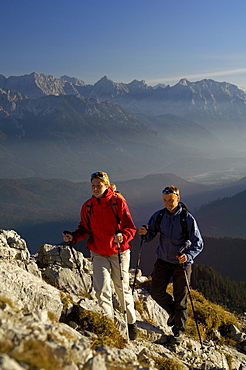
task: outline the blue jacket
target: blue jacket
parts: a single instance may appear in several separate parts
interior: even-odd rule
[[[182,209],[181,204],[176,212],[177,213],[172,214],[166,210],[162,218],[160,226],[160,234],[159,245],[156,251],[156,256],[161,259],[170,263],[175,264],[180,264],[176,256],[179,254],[180,249],[186,245],[187,247],[184,252],[187,256],[188,260],[187,260],[186,264],[191,264],[194,262],[194,258],[202,251],[203,247],[203,241],[195,219],[189,212],[186,212],[187,229],[188,235],[188,239],[183,235],[182,231],[182,227],[180,219]],[[148,231],[145,238],[146,242],[151,241],[155,237],[158,232],[156,227],[156,223],[157,217],[160,211],[160,210],[153,214],[148,223]]]

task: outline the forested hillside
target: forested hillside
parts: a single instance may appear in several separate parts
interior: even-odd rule
[[[227,277],[224,277],[213,268],[211,266],[199,265],[195,264],[193,267],[192,280],[191,284],[193,289],[199,290],[207,299],[214,303],[221,305],[226,308],[232,312],[243,313],[246,309],[246,282],[238,282],[234,281]]]
[[[246,238],[246,230],[245,226],[246,212],[246,189],[232,196],[229,196],[214,200],[204,205],[195,212],[196,219],[199,219],[199,224],[205,235],[217,237],[223,237],[225,236]]]
[[[242,281],[246,282],[245,264],[246,258],[246,239],[223,237],[225,238],[216,238],[204,236],[204,249],[200,255],[196,259],[195,263],[211,266],[225,277],[228,277],[239,282]]]

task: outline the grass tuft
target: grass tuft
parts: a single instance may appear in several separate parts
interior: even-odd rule
[[[59,370],[63,370],[63,365],[57,357],[52,350],[45,342],[35,339],[31,339],[24,342],[21,347],[13,351],[11,354],[18,362],[22,362],[31,366],[38,369],[52,370],[54,369]]]
[[[6,339],[2,339],[0,342],[0,353],[3,353],[8,354],[13,350],[14,346],[14,345],[10,340]]]
[[[102,314],[95,312],[82,309],[79,305],[74,305],[72,312],[66,317],[65,322],[74,321],[78,326],[77,330],[83,334],[86,330],[97,335],[97,337],[93,342],[92,347],[95,347],[97,345],[106,345],[117,348],[121,349],[125,347],[127,342],[125,338],[123,338],[118,329],[115,325],[113,320]]]
[[[161,370],[185,370],[186,367],[180,362],[174,359],[158,357],[157,357],[155,358],[154,358],[156,369]]]
[[[241,329],[238,324],[237,317],[233,314],[227,311],[221,306],[213,303],[207,300],[202,294],[195,290],[191,290],[191,294],[195,312],[196,317],[199,327],[200,332],[202,339],[208,340],[213,339],[213,331],[218,330],[223,336],[223,333],[221,329],[225,326],[232,324]],[[195,339],[199,340],[195,321],[192,308],[189,299],[188,303],[189,307],[189,316],[187,322],[187,334],[190,336],[195,337]]]

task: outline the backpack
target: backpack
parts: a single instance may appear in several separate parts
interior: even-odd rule
[[[122,194],[117,191],[114,191],[113,194],[112,198],[110,198],[110,204],[113,212],[116,218],[117,222],[118,226],[119,225],[121,221],[119,216],[118,213],[118,208],[117,199],[118,197],[125,200],[125,199]],[[86,205],[86,209],[87,219],[88,224],[90,224],[90,220],[92,204],[91,200],[88,200]]]
[[[181,205],[182,209],[180,216],[180,221],[182,228],[182,234],[188,241],[188,228],[186,218],[187,212],[189,212],[189,211],[185,204],[181,202],[178,203]],[[155,228],[159,233],[160,231],[160,226],[163,216],[166,211],[166,208],[163,208],[159,213],[156,219]]]

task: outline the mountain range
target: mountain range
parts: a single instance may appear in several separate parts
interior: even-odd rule
[[[74,180],[84,181],[95,168],[107,171],[120,180],[139,178],[151,173],[170,172],[185,178],[224,177],[235,176],[239,178],[245,175],[246,166],[244,145],[246,134],[246,94],[236,86],[225,82],[221,83],[211,80],[193,82],[183,79],[173,86],[150,87],[143,81],[135,80],[127,84],[114,82],[105,76],[92,86],[77,78],[65,76],[58,78],[36,73],[28,75],[6,77],[0,74],[0,148],[1,162],[0,177],[14,178],[37,177],[52,178],[57,177]]]
[[[85,82],[74,77],[63,76],[59,78],[36,73],[35,72],[29,75],[4,77],[6,76],[0,75],[0,88],[6,91],[16,91],[30,99],[36,99],[45,96],[56,95],[80,95],[86,98],[96,98],[102,101],[108,100],[123,107],[130,112],[135,113],[144,113],[153,115],[174,114],[185,118],[201,120],[209,127],[213,126],[212,121],[225,125],[239,125],[246,120],[246,93],[235,85],[226,82],[220,83],[210,79],[206,79],[196,82],[191,82],[184,78],[180,80],[177,84],[171,87],[169,85],[155,88],[148,86],[144,80],[140,81],[135,80],[127,84],[114,82],[105,76],[98,81],[93,85],[87,84]]]

